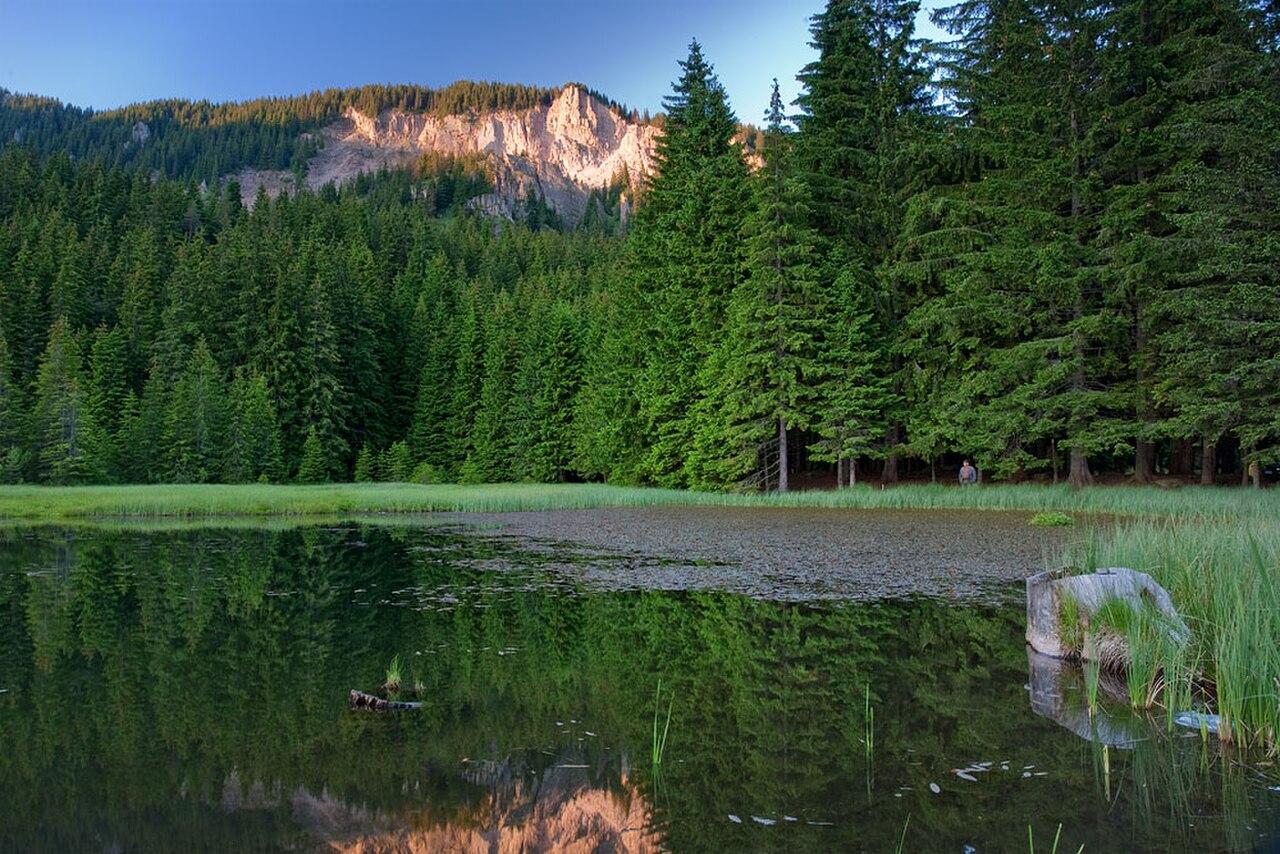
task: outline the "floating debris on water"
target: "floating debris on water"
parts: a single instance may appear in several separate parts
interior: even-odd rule
[[[777,824],[776,820],[752,815],[751,817],[753,821],[759,824],[767,826],[771,826]]]
[[[941,793],[941,787],[937,783],[931,782],[929,785],[930,790],[935,794]]]
[[[1188,711],[1178,713],[1174,717],[1174,723],[1180,726],[1196,730],[1203,729],[1212,734],[1217,734],[1219,730],[1220,716],[1216,714],[1207,714]]]
[[[736,815],[732,814],[728,814],[728,819],[733,822],[738,824],[742,824],[742,819]]]

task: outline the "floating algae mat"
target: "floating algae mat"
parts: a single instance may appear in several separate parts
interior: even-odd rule
[[[26,528],[0,534],[0,850],[428,850],[553,849],[570,844],[601,850],[894,850],[1025,851],[1029,834],[1046,851],[1062,825],[1060,851],[1263,850],[1280,839],[1280,781],[1266,763],[1220,753],[1216,741],[1116,711],[1082,716],[1084,682],[1068,668],[1028,659],[1018,578],[1041,568],[1041,553],[1064,533],[1030,528],[1023,517],[800,511],[667,511],[400,519],[391,524]],[[407,711],[352,710],[351,691],[382,695],[389,663],[398,656]],[[658,766],[653,763],[655,719],[669,714]]]

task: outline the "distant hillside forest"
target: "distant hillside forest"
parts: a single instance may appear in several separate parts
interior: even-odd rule
[[[76,159],[92,159],[108,167],[132,168],[173,178],[212,182],[243,168],[305,171],[307,160],[315,154],[319,141],[311,132],[338,119],[349,106],[371,116],[391,108],[440,116],[526,109],[549,104],[560,89],[490,82],[459,81],[439,89],[413,85],[379,85],[319,91],[305,95],[216,104],[175,99],[147,102],[101,112],[71,106],[49,98],[18,94],[0,88],[0,144],[18,142],[43,155],[65,152]],[[637,121],[651,121],[650,117],[583,86],[583,90]]]
[[[1100,475],[1146,481],[1163,474],[1231,479],[1280,459],[1280,59],[1276,8],[1242,0],[1034,0],[967,2],[935,14],[954,40],[924,44],[911,31],[917,3],[832,2],[811,23],[817,58],[804,69],[794,118],[775,90],[753,172],[745,163],[727,96],[695,41],[665,102],[659,173],[645,187],[625,235],[494,221],[424,196],[410,177],[395,174],[242,207],[236,186],[200,188],[189,178],[218,174],[245,151],[218,149],[220,128],[300,128],[335,109],[347,94],[196,110],[183,181],[151,176],[93,148],[94,116],[28,104],[48,125],[0,152],[0,477],[42,483],[367,480],[594,480],[714,489],[788,489],[796,475],[891,482],[972,457],[987,479],[1063,479],[1082,486]],[[543,89],[481,90],[412,104],[430,110],[545,97]],[[147,106],[114,119],[127,138],[132,121],[178,108]],[[409,87],[372,90],[378,105],[409,103]]]

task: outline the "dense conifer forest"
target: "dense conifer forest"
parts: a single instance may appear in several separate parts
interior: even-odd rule
[[[163,102],[98,115],[0,92],[0,480],[48,483],[385,480],[596,480],[716,489],[786,489],[799,473],[891,482],[970,455],[988,479],[1067,479],[1080,486],[1103,474],[1147,481],[1162,473],[1230,477],[1280,459],[1280,24],[1274,5],[1240,0],[972,0],[937,13],[954,40],[930,45],[913,37],[916,2],[831,2],[811,23],[818,58],[801,72],[802,95],[792,108],[775,95],[750,168],[735,137],[739,120],[695,41],[664,104],[659,173],[649,180],[623,237],[610,222],[565,229],[548,211],[519,224],[483,219],[464,205],[484,181],[459,165],[445,188],[417,191],[442,173],[373,176],[350,186],[241,205],[237,185],[214,180],[241,165],[301,168],[312,144],[303,133],[348,103],[447,111],[528,105],[549,94],[533,87],[382,87],[228,106]],[[165,145],[131,145],[132,126],[141,119]]]

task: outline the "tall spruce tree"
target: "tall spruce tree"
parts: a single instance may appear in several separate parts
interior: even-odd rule
[[[174,384],[166,414],[165,445],[169,459],[168,471],[171,481],[183,483],[204,483],[223,479],[226,448],[227,397],[223,380],[206,341],[201,337],[196,342],[183,372]]]
[[[890,275],[910,193],[919,190],[925,175],[920,155],[924,140],[937,128],[936,111],[929,85],[930,73],[914,40],[914,20],[920,4],[912,0],[831,0],[811,21],[812,46],[819,54],[799,75],[797,160],[810,186],[814,224],[822,241],[820,256],[827,262],[821,276],[827,283],[840,280],[865,293],[839,294],[831,306],[869,304],[873,309],[879,337],[889,342],[900,331],[902,319],[912,304],[895,286]],[[905,438],[902,427],[906,414],[892,406],[884,440],[884,481],[898,478],[898,448]],[[901,362],[896,347],[875,350],[885,361],[876,369],[901,387]],[[838,336],[841,317],[832,316],[827,323]],[[886,406],[899,398],[882,398]]]
[[[21,393],[12,376],[9,352],[4,337],[0,333],[0,483],[13,483],[21,481],[27,468],[27,451],[25,447],[26,426]]]
[[[809,225],[812,214],[807,184],[794,173],[792,146],[778,84],[774,80],[762,150],[763,166],[753,181],[754,204],[742,230],[747,250],[747,274],[731,294],[721,357],[709,361],[706,398],[691,455],[697,486],[733,484],[748,480],[764,488],[788,489],[790,430],[809,428],[815,411],[815,384],[824,302],[819,276],[816,238]],[[768,469],[776,469],[776,478],[764,477]]]
[[[1071,481],[1079,486],[1091,480],[1088,456],[1124,446],[1123,402],[1114,355],[1124,327],[1104,299],[1096,235],[1099,203],[1092,132],[1100,114],[1097,45],[1102,26],[1099,6],[1077,1],[1035,5],[1019,0],[963,3],[944,12],[940,20],[959,36],[947,49],[942,78],[960,121],[962,156],[978,166],[954,169],[956,183],[931,190],[912,210],[909,264],[935,278],[940,291],[911,311],[907,326],[916,342],[908,351],[918,359],[936,345],[929,354],[934,365],[946,365],[946,376],[922,385],[938,392],[932,404],[957,446],[993,475],[1013,476],[1054,462],[1059,443],[1071,450]]]
[[[79,342],[64,319],[59,318],[50,329],[48,342],[39,367],[32,416],[32,428],[36,443],[36,463],[39,476],[47,483],[61,485],[97,482],[104,476],[101,434],[93,420],[90,400],[85,381]]]
[[[690,480],[685,457],[698,427],[692,409],[705,392],[707,358],[720,347],[727,299],[743,276],[743,253],[739,237],[739,223],[748,200],[747,172],[739,145],[733,140],[737,124],[720,83],[694,40],[671,95],[665,98],[666,118],[657,153],[659,171],[645,191],[645,204],[638,209],[631,235],[631,258],[626,279],[627,324],[631,326],[630,340],[639,348],[632,360],[639,370],[617,376],[637,393],[643,476],[662,486],[681,486]]]
[[[240,371],[230,385],[226,462],[226,478],[232,482],[251,482],[264,479],[278,483],[284,474],[280,433],[270,391],[263,375]]]
[[[1274,394],[1280,380],[1280,247],[1275,237],[1280,230],[1280,99],[1278,66],[1266,19],[1255,5],[1237,2],[1141,4],[1116,14],[1117,46],[1112,49],[1112,65],[1119,65],[1133,44],[1144,45],[1141,82],[1122,85],[1140,74],[1121,64],[1112,92],[1120,118],[1112,148],[1123,171],[1107,212],[1113,217],[1114,266],[1127,271],[1140,264],[1145,288],[1129,287],[1145,358],[1135,366],[1140,423],[1146,434],[1198,440],[1202,446],[1202,481],[1214,481],[1217,444],[1231,438],[1239,448],[1242,465],[1280,458],[1280,423],[1275,415]],[[1140,145],[1147,158],[1134,162],[1123,158]]]

